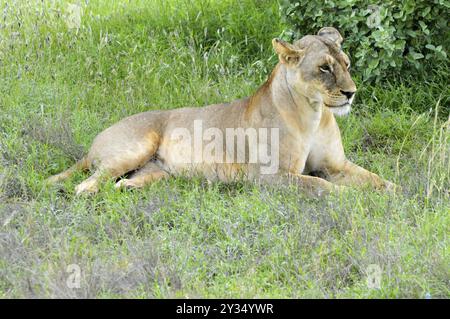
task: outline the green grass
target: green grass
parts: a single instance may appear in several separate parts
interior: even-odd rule
[[[80,173],[60,187],[49,188],[43,183],[45,178],[66,168],[87,149],[96,134],[124,116],[151,109],[164,109],[224,102],[250,95],[265,79],[277,60],[271,49],[271,39],[282,34],[284,27],[275,1],[189,1],[185,0],[157,1],[88,1],[79,30],[68,30],[65,21],[66,1],[1,1],[0,7],[3,13],[0,35],[0,297],[260,297],[395,298],[432,296],[448,298],[450,294],[449,221],[449,74],[447,66],[437,66],[432,74],[419,74],[416,79],[394,80],[376,88],[360,82],[353,114],[339,121],[348,158],[404,187],[403,193],[397,196],[357,190],[319,200],[307,197],[293,187],[271,188],[239,183],[228,185],[179,178],[153,184],[142,190],[118,192],[108,182],[95,197],[74,197],[73,189],[86,175]],[[382,269],[381,289],[370,289],[367,284],[367,269],[374,263]],[[76,289],[67,288],[67,267],[72,263],[81,267],[81,287]]]

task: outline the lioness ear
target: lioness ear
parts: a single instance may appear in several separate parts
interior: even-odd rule
[[[343,40],[343,38],[337,29],[336,29],[332,27],[325,27],[321,29],[320,29],[317,35],[326,38],[331,41],[335,43],[338,47],[340,47]]]
[[[302,61],[301,60],[304,54],[304,51],[296,48],[296,47],[289,43],[279,39],[275,38],[272,42],[274,49],[278,55],[281,63],[293,64],[297,64]]]

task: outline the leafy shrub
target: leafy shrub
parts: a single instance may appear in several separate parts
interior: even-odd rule
[[[314,34],[321,28],[325,26],[334,26],[339,30],[345,39],[343,44],[344,50],[350,54],[353,64],[364,80],[378,80],[386,78],[391,75],[411,74],[417,70],[422,70],[431,64],[437,65],[446,60],[449,43],[449,30],[448,26],[450,6],[449,0],[408,0],[400,1],[392,0],[386,1],[372,0],[311,0],[307,1],[291,0],[282,0],[281,5],[282,14],[292,29],[286,32],[287,36],[297,38],[307,34]]]

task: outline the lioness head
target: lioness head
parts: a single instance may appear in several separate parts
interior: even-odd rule
[[[307,35],[291,44],[278,39],[272,41],[274,48],[278,55],[280,62],[286,65],[286,80],[289,88],[306,97],[312,105],[324,105],[337,115],[346,115],[350,110],[354,95],[356,91],[356,86],[349,73],[350,61],[348,57],[341,49],[342,37],[336,29],[331,27],[327,27],[320,29],[317,35]]]

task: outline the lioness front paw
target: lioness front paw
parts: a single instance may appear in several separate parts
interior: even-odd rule
[[[348,188],[344,186],[331,183],[331,182],[325,180],[321,180],[320,182],[320,186],[316,189],[317,194],[319,197],[331,194],[332,193],[337,193],[345,191]]]

